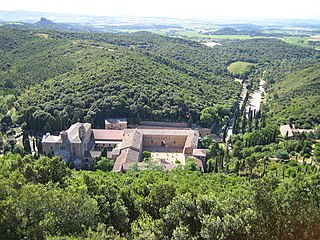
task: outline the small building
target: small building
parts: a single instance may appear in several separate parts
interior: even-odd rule
[[[125,118],[109,118],[105,119],[105,129],[112,130],[122,130],[127,129],[127,119]]]
[[[286,125],[280,126],[280,131],[282,136],[285,137],[291,138],[291,139],[296,137],[303,133],[309,134],[307,133],[313,132],[313,130],[311,129],[296,129],[294,125],[292,124],[288,124]]]

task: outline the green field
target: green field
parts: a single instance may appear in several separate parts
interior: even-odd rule
[[[255,66],[255,64],[247,62],[238,61],[231,64],[227,67],[227,70],[233,74],[238,75],[244,74],[250,71],[253,66]]]
[[[183,36],[192,37],[206,38],[215,39],[240,39],[245,40],[243,39],[248,39],[253,38],[248,35],[207,35],[200,33],[199,33],[192,31],[177,31],[176,33],[179,35]]]
[[[183,30],[175,28],[165,29],[157,29],[151,28],[145,30],[151,32],[158,34],[174,37],[179,37],[188,38],[197,41],[205,42],[213,40],[221,40],[219,39],[228,40],[245,40],[257,38],[270,38],[268,37],[259,36],[241,35],[207,35],[202,33],[197,30],[187,29],[189,30]],[[297,45],[303,47],[313,48],[320,51],[320,46],[314,46],[308,45],[308,41],[320,41],[319,38],[313,36],[309,37],[305,37],[289,36],[290,37],[279,38],[287,43]],[[280,30],[278,31],[274,30],[272,31],[265,31],[265,33],[285,33],[294,34],[294,31],[286,31]],[[135,29],[126,29],[125,31],[129,33],[140,31]],[[276,38],[278,37],[270,37],[272,38]]]
[[[316,46],[315,47],[311,45],[308,44],[309,41],[320,41],[320,39],[315,37],[288,37],[280,39],[290,44],[299,45],[297,46],[312,48],[314,47],[315,49],[320,50],[320,47]]]

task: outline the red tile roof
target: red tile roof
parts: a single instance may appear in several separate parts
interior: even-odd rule
[[[115,140],[122,141],[124,136],[124,131],[122,130],[116,130],[98,129],[92,129],[93,135],[95,140]]]

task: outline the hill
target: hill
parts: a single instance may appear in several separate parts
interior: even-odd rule
[[[48,26],[56,24],[52,21],[43,17],[41,17],[39,21],[35,23],[35,25],[42,26]]]
[[[19,104],[17,108],[31,129],[42,130],[58,130],[79,119],[99,125],[105,116],[127,116],[135,119],[139,113],[142,119],[165,120],[177,121],[186,119],[189,113],[197,121],[200,111],[205,107],[219,103],[231,108],[236,100],[240,88],[229,76],[218,76],[209,74],[190,64],[183,64],[170,59],[141,51],[136,45],[130,45],[124,46],[73,37],[70,33],[68,38],[61,37],[60,32],[54,31],[43,31],[8,29],[2,29],[2,33],[12,44],[8,46],[3,45],[3,61],[9,63],[0,74],[3,88],[14,90],[19,97]],[[47,123],[47,128],[43,129]]]
[[[276,71],[278,78],[282,77],[288,69],[297,69],[316,63],[320,54],[313,50],[290,45],[275,39],[264,39],[221,41],[222,46],[210,48],[196,42],[162,36],[146,32],[140,32],[129,34],[116,34],[86,33],[46,29],[42,27],[28,26],[4,26],[0,28],[0,47],[1,77],[0,86],[4,93],[13,93],[19,99],[15,106],[22,122],[27,122],[29,129],[41,131],[53,131],[65,128],[78,119],[92,123],[96,126],[103,126],[102,120],[105,116],[128,117],[133,121],[140,115],[141,119],[180,121],[187,121],[188,116],[192,117],[193,122],[197,122],[203,109],[207,107],[218,105],[230,112],[234,110],[240,91],[240,85],[234,81],[227,68],[230,63],[240,61],[256,63],[255,71],[251,75],[251,79],[259,78],[266,68]]]
[[[317,64],[311,67],[296,71],[286,76],[283,81],[278,82],[270,89],[268,99],[270,103],[269,107],[270,109],[270,118],[283,123],[294,122],[298,127],[311,128],[320,123],[320,108],[319,104],[320,100],[320,96],[319,92],[320,86],[320,64]]]

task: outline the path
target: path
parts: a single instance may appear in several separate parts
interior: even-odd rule
[[[248,101],[246,105],[246,113],[248,114],[250,107],[252,111],[256,110],[256,111],[260,110],[260,106],[262,99],[262,94],[264,91],[264,87],[265,81],[264,81],[261,79],[260,78],[259,88],[253,92],[253,93],[249,95],[249,97]]]
[[[255,91],[251,94],[250,93],[249,98],[246,104],[246,112],[248,115],[249,109],[250,107],[251,109],[252,110],[260,110],[260,106],[262,99],[262,94],[264,91],[264,87],[265,81],[261,79],[260,78],[259,89]],[[246,94],[247,90],[246,88],[247,84],[247,82],[242,83],[242,80],[240,79],[235,79],[235,81],[240,82],[242,85],[242,92],[239,98],[239,105],[240,107],[242,103],[243,105],[244,98]],[[234,122],[234,115],[230,120],[229,125],[228,123],[227,132],[226,141],[227,143],[233,133],[232,127]]]

